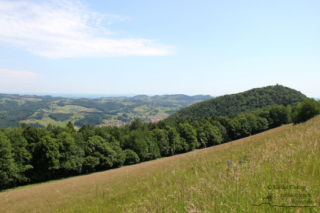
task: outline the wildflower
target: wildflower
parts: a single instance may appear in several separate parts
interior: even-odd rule
[[[235,174],[239,177],[240,175],[240,173]]]
[[[291,147],[293,144],[290,144]]]
[[[245,156],[244,155],[243,160],[246,160],[247,158],[246,153]]]
[[[241,160],[240,159],[239,164],[241,164]]]

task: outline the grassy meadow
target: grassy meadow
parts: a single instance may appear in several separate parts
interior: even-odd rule
[[[67,123],[67,121],[63,122],[59,122],[54,120],[47,116],[45,116],[40,120],[32,121],[26,120],[21,122],[21,123],[25,123],[27,124],[31,123],[35,124],[38,123],[46,127],[49,124],[51,124],[62,127],[65,127]]]
[[[85,118],[84,117],[84,115],[80,114],[76,114],[79,112],[89,112],[87,113],[94,112],[102,112],[98,110],[93,108],[87,108],[80,106],[72,105],[58,106],[54,105],[50,111],[52,113],[74,113],[73,118],[74,119],[70,119],[61,122],[51,119],[48,115],[49,110],[42,110],[47,113],[45,115],[41,120],[31,121],[27,119],[20,122],[21,123],[31,124],[30,123],[34,124],[38,123],[46,127],[48,124],[57,125],[55,126],[65,127],[68,121],[69,120],[73,121],[73,122],[77,119]],[[33,114],[35,115],[40,112],[40,110],[36,112]]]
[[[66,105],[64,106],[54,106],[54,111],[53,109],[52,113],[69,113],[86,112],[100,112],[102,111],[92,108],[88,108],[80,106],[72,105]]]
[[[290,124],[239,140],[217,146],[157,160],[97,173],[8,190],[0,193],[0,212],[320,212],[320,115],[304,123],[294,126]]]

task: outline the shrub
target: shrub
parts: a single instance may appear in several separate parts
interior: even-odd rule
[[[125,164],[134,164],[140,162],[140,160],[137,154],[133,151],[129,149],[126,149],[124,152],[126,157],[125,162]]]
[[[319,114],[320,112],[320,106],[318,102],[313,99],[307,99],[301,103],[296,105],[294,111],[292,115],[292,119],[294,123],[295,124],[307,121],[309,119]]]

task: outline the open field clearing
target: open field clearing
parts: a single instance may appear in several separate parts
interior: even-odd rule
[[[155,115],[151,116],[148,117],[166,117],[170,115],[164,112],[159,112]]]
[[[101,112],[101,111],[96,109],[83,107],[82,106],[70,105],[66,105],[61,107],[59,106],[55,106],[55,110],[52,111],[52,113],[74,113],[83,111],[88,112]]]
[[[147,112],[150,108],[144,105],[145,106],[140,106],[133,109],[134,112]]]
[[[57,125],[55,126],[65,127],[67,123],[67,121],[63,122],[59,122],[54,120],[49,117],[46,116],[44,117],[40,120],[33,121],[25,120],[20,122],[23,123],[27,123],[25,124],[34,123],[32,124],[38,123],[46,127],[48,124]]]
[[[320,115],[305,123],[294,126],[290,124],[249,137],[217,146],[170,157],[98,173],[78,177],[10,190],[0,193],[0,212],[312,212],[320,212]]]

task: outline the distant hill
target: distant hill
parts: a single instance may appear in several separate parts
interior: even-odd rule
[[[195,101],[211,99],[213,97],[209,95],[200,95],[190,96],[182,94],[175,94],[173,95],[158,95],[152,96],[142,95],[134,96],[133,99],[143,99],[160,100],[158,101],[165,100],[167,101],[172,100],[176,100],[191,101]]]
[[[74,121],[75,126],[79,127],[84,124],[97,125],[124,125],[130,122],[136,118],[149,122],[153,119],[163,119],[182,108],[204,100],[213,98],[208,95],[198,95],[194,96],[180,95],[160,95],[155,96],[139,95],[132,97],[127,97],[123,96],[119,97],[91,98],[81,98],[77,99],[73,98],[54,97],[49,95],[40,96],[34,95],[0,94],[0,128],[17,127],[24,123],[34,126],[40,127],[44,127],[50,124],[61,126],[65,126],[68,120]]]
[[[196,103],[192,105],[185,108],[181,109],[169,116],[166,120],[169,121],[176,120],[182,117],[188,120],[192,118],[196,120],[201,118],[210,117],[214,115],[218,116],[222,116],[235,115],[241,113],[248,112],[257,109],[272,105],[280,105],[285,104],[292,105],[297,102],[300,102],[307,98],[305,95],[300,92],[290,88],[279,85],[280,86],[270,86],[259,88],[252,89],[247,91],[235,94],[227,95],[222,96],[208,100]]]

